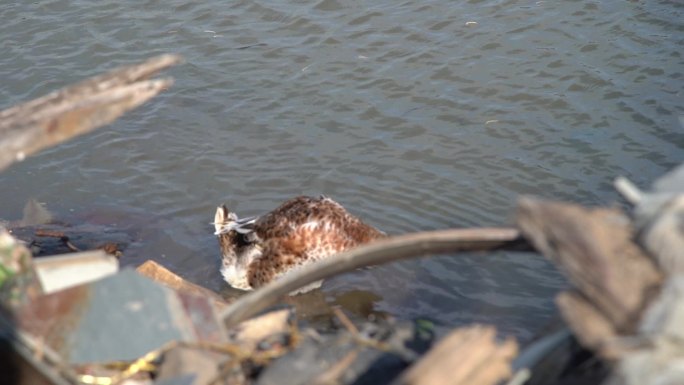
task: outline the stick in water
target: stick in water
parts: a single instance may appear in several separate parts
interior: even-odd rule
[[[314,263],[293,272],[263,287],[241,297],[222,313],[222,317],[228,326],[232,326],[249,318],[274,303],[283,296],[307,284],[366,266],[376,265],[431,254],[455,252],[469,252],[502,250],[515,251],[530,251],[529,245],[521,238],[519,231],[513,228],[474,228],[472,229],[456,229],[415,233],[388,238],[374,242]]]

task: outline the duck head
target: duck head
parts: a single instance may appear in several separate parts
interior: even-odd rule
[[[222,256],[222,261],[221,272],[224,278],[232,287],[243,290],[251,290],[252,288],[248,281],[248,275],[249,265],[257,258],[261,255],[261,248],[256,239],[256,235],[249,228],[249,224],[254,223],[254,218],[248,218],[244,220],[240,220],[236,214],[228,210],[225,205],[218,206],[214,218],[215,234],[217,236]]]

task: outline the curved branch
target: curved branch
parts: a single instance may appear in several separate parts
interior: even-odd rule
[[[277,280],[255,291],[243,296],[227,308],[221,315],[229,327],[253,316],[274,303],[281,297],[307,284],[362,267],[381,264],[435,253],[487,251],[504,250],[516,251],[530,250],[526,242],[522,239],[518,230],[513,228],[476,228],[472,229],[455,229],[416,233],[392,237],[374,242],[314,263],[292,272]]]

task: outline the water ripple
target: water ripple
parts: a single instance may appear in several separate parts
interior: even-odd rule
[[[292,195],[326,193],[344,203],[350,210],[392,234],[421,230],[510,223],[517,195],[529,194],[601,205],[617,199],[609,181],[617,175],[626,175],[642,186],[683,159],[684,135],[678,121],[683,114],[682,5],[676,2],[554,2],[470,1],[457,4],[442,0],[396,2],[385,0],[364,5],[334,0],[279,2],[257,0],[147,3],[52,0],[45,2],[8,4],[0,9],[4,52],[0,55],[1,101],[6,107],[94,74],[162,52],[182,53],[187,63],[167,72],[177,80],[173,89],[106,128],[35,156],[0,175],[2,216],[17,217],[26,197],[37,197],[58,212],[87,209],[101,203],[143,209],[159,220],[156,226],[145,229],[132,264],[150,256],[179,269],[187,276],[219,290],[222,286],[218,274],[211,274],[218,253],[207,224],[217,203],[225,202],[246,215],[262,213]],[[490,322],[524,338],[552,313],[551,297],[563,284],[559,276],[539,257],[430,257],[339,277],[324,286],[326,292],[342,296],[362,286],[383,298],[374,306],[401,317],[430,316],[449,326],[473,321]]]

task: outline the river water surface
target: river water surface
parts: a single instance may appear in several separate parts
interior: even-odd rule
[[[210,224],[216,204],[224,202],[242,215],[256,215],[297,194],[327,194],[354,213],[391,234],[454,227],[511,224],[516,198],[523,193],[590,204],[608,204],[619,200],[610,183],[614,177],[623,174],[642,186],[683,160],[684,135],[679,121],[684,113],[684,3],[677,1],[497,1],[407,0],[343,1],[339,0],[248,1],[75,1],[59,0],[0,4],[0,104],[4,108],[114,67],[166,52],[182,54],[187,62],[166,72],[177,80],[172,89],[111,125],[28,159],[0,174],[0,217],[18,219],[24,202],[34,196],[59,216],[102,210],[122,213],[118,220],[139,222],[135,244],[128,249],[122,263],[135,265],[151,257],[191,280],[233,296],[218,274],[218,250]],[[328,302],[362,307],[404,318],[429,317],[449,327],[478,321],[496,325],[505,333],[527,339],[553,315],[553,295],[567,285],[548,262],[536,255],[498,254],[425,258],[364,270],[328,280],[319,293]]]

